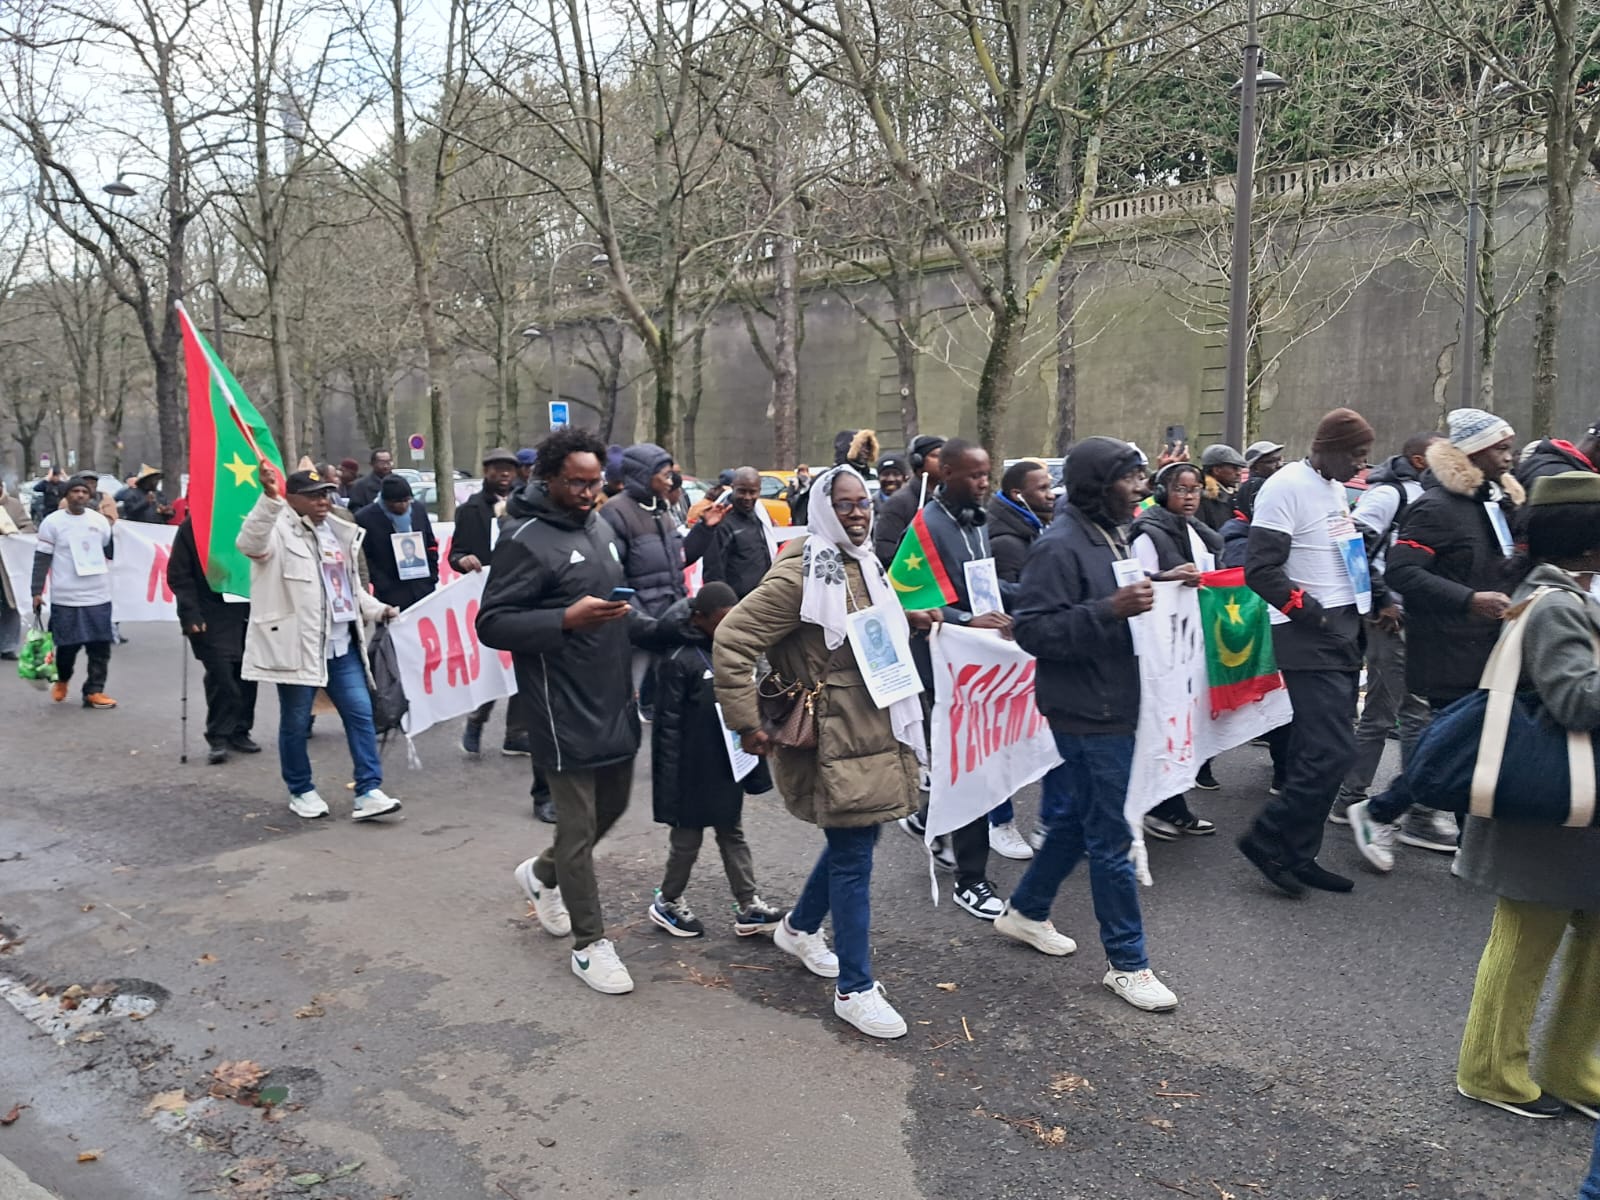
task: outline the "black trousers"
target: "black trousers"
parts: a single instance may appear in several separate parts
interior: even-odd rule
[[[190,649],[204,670],[203,685],[206,703],[205,738],[212,748],[225,748],[231,739],[248,736],[253,726],[258,684],[241,678],[242,662],[236,655],[228,653],[205,635],[190,635]]]
[[[1292,868],[1312,862],[1319,853],[1328,813],[1356,754],[1355,725],[1359,679],[1358,671],[1283,670],[1294,711],[1282,794],[1271,799],[1258,815],[1251,831],[1252,838],[1279,862]]]
[[[77,645],[57,646],[55,656],[58,678],[61,683],[69,682],[73,674],[79,650],[85,651],[87,658],[87,671],[82,693],[86,697],[90,695],[104,692],[108,675],[111,647],[111,642],[92,642]]]
[[[989,841],[989,822],[987,814],[949,834],[956,861],[956,888],[964,888],[987,880],[987,869],[990,850]],[[925,799],[919,810],[919,818],[925,825],[928,814],[928,804]]]

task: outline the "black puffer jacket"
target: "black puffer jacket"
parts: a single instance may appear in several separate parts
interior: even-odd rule
[[[659,622],[672,630],[685,644],[662,656],[656,663],[656,712],[651,747],[654,820],[665,825],[689,828],[723,827],[737,823],[742,815],[744,784],[733,779],[725,742],[726,732],[717,712],[712,675],[712,640],[691,623],[688,599],[675,603]]]
[[[1019,580],[1029,549],[1043,532],[1044,526],[1040,519],[998,494],[991,498],[987,508],[989,519],[987,528],[991,553],[995,560],[997,576],[1003,582],[1015,583]]]
[[[1531,492],[1534,480],[1546,476],[1573,471],[1595,471],[1595,464],[1583,458],[1571,444],[1546,438],[1538,444],[1528,457],[1514,468],[1513,475],[1526,492]]]
[[[650,479],[673,459],[659,446],[647,443],[628,447],[623,456],[624,492],[606,503],[599,512],[616,536],[627,586],[635,588],[637,606],[649,616],[660,616],[687,592],[683,576],[685,561],[683,541],[669,506],[651,491]]]
[[[1136,729],[1140,699],[1140,677],[1128,623],[1112,614],[1110,598],[1117,588],[1112,565],[1120,556],[1113,548],[1121,536],[1104,524],[1102,505],[1106,486],[1139,464],[1138,454],[1125,442],[1094,436],[1077,443],[1067,468],[1069,500],[1031,550],[1024,568],[1014,613],[1016,644],[1037,657],[1036,705],[1055,730],[1070,734],[1130,734]]]
[[[483,645],[512,652],[519,690],[526,712],[533,763],[544,770],[567,771],[593,768],[632,759],[640,745],[640,720],[633,700],[631,639],[646,639],[655,623],[638,615],[585,630],[563,630],[564,610],[584,595],[604,597],[624,582],[620,551],[608,525],[593,512],[580,516],[554,504],[543,481],[534,481],[508,501],[506,522],[496,545],[476,627]]]
[[[1495,489],[1465,454],[1445,440],[1429,447],[1423,494],[1408,506],[1399,525],[1397,540],[1389,550],[1385,572],[1388,583],[1405,598],[1408,690],[1428,698],[1455,699],[1476,689],[1502,623],[1470,612],[1471,595],[1479,590],[1511,593],[1514,583],[1508,574],[1510,565],[1485,505],[1497,499],[1510,524],[1525,495],[1520,484],[1508,473]]]
[[[1219,534],[1197,519],[1189,519],[1164,508],[1153,506],[1144,510],[1132,526],[1130,542],[1142,536],[1148,539],[1156,550],[1159,570],[1166,571],[1185,564],[1192,564],[1194,559],[1188,531],[1192,529],[1213,556],[1220,556],[1223,549],[1223,539]]]

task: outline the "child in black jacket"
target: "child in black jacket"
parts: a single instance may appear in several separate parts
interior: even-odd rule
[[[652,922],[677,937],[703,937],[706,928],[682,898],[708,826],[713,828],[735,902],[735,931],[740,937],[772,932],[783,914],[758,896],[751,853],[740,823],[746,786],[766,765],[761,764],[742,780],[734,778],[727,746],[729,737],[717,708],[712,683],[711,653],[715,628],[738,601],[732,589],[723,582],[708,583],[695,597],[677,602],[662,618],[663,623],[677,624],[686,643],[656,662],[656,715],[652,730],[653,811],[656,822],[670,826],[668,861],[662,882],[647,913]]]

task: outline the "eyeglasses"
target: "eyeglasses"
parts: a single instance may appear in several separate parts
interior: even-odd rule
[[[1194,496],[1199,496],[1202,492],[1202,488],[1198,486],[1180,486],[1169,489],[1172,495],[1183,497]]]
[[[872,506],[871,497],[865,497],[857,501],[837,500],[832,500],[832,508],[838,516],[847,516],[857,512],[864,513],[870,513]]]
[[[583,479],[572,479],[563,477],[558,479],[559,483],[569,491],[578,494],[593,492],[603,488],[603,478]]]

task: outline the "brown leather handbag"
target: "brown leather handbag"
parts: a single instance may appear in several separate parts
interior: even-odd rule
[[[786,683],[775,670],[758,682],[758,708],[769,736],[780,746],[793,749],[811,749],[817,747],[817,732],[814,708],[822,686],[820,682],[810,690],[798,681]]]

